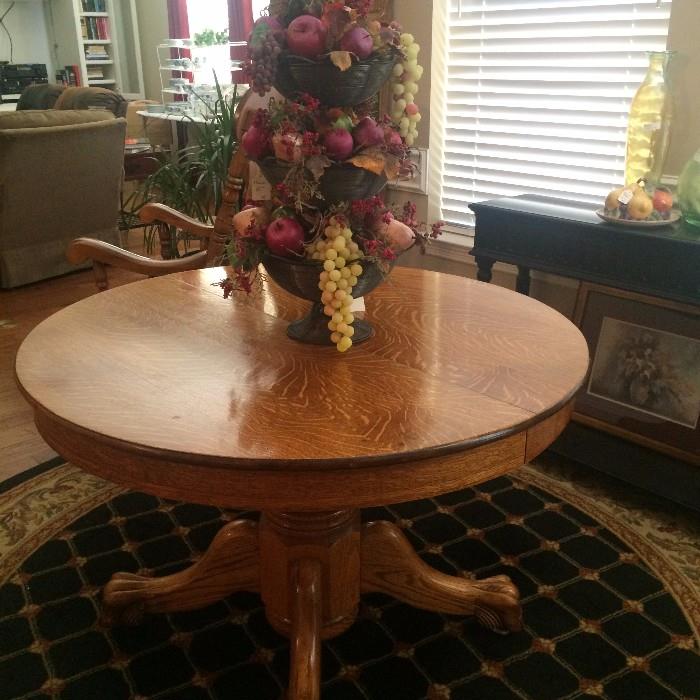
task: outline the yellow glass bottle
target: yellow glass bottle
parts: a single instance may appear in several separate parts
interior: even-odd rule
[[[644,80],[638,89],[631,104],[627,134],[627,141],[625,171],[625,184],[629,185],[643,179],[652,186],[658,184],[663,173],[664,162],[668,151],[671,125],[673,117],[673,101],[668,81],[668,68],[675,52],[668,51],[649,52],[649,67]]]

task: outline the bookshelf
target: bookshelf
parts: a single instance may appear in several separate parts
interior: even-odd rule
[[[144,91],[137,17],[135,0],[52,0],[51,7],[57,65],[74,66],[80,85],[106,87],[122,93],[129,100],[143,97]]]

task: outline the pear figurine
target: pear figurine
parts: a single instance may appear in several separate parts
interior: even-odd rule
[[[622,205],[626,205],[631,199],[633,195],[639,191],[644,189],[644,180],[640,179],[635,183],[617,188],[611,191],[607,196],[605,202],[605,209],[609,211],[616,210]],[[622,194],[626,192],[630,193],[624,197]],[[619,199],[623,196],[622,202]]]
[[[620,186],[619,188],[612,190],[607,196],[605,202],[605,210],[611,211],[617,209],[620,205],[618,200],[620,196],[623,192],[625,188]]]
[[[653,199],[646,193],[644,189],[639,188],[634,194],[627,206],[627,213],[629,218],[637,220],[645,220],[652,214],[653,208]]]

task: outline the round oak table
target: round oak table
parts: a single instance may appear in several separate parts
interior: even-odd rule
[[[286,337],[287,322],[304,315],[308,306],[267,280],[259,294],[225,301],[215,283],[225,275],[223,269],[208,269],[141,281],[87,298],[51,316],[31,332],[18,351],[15,374],[34,411],[37,427],[50,446],[73,463],[106,479],[163,497],[219,506],[262,510],[260,523],[240,519],[224,526],[206,553],[187,570],[159,579],[117,572],[103,591],[106,614],[116,623],[135,621],[141,614],[200,608],[239,590],[260,592],[270,624],[291,639],[290,699],[320,697],[320,640],[340,634],[354,622],[361,592],[384,592],[414,606],[450,614],[476,615],[481,623],[499,631],[517,630],[522,623],[517,589],[506,576],[474,580],[443,575],[422,562],[398,527],[385,521],[360,525],[359,508],[430,497],[476,484],[521,466],[548,446],[568,423],[574,396],[586,376],[589,354],[582,334],[561,314],[530,298],[470,279],[400,268],[367,299],[367,311],[376,331],[372,339],[342,355],[332,347],[302,345]]]

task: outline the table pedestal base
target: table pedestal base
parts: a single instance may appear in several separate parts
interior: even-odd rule
[[[144,613],[159,613],[201,608],[238,591],[260,592],[270,624],[291,641],[290,700],[318,700],[320,696],[320,640],[335,637],[354,624],[361,592],[383,592],[415,607],[451,614],[474,615],[485,627],[502,632],[520,630],[521,614],[518,591],[507,576],[498,576],[477,581],[442,574],[421,561],[397,525],[381,521],[360,526],[359,511],[347,510],[330,513],[263,513],[260,524],[243,520],[230,523],[219,532],[202,558],[185,571],[158,579],[117,572],[104,589],[105,617],[113,623],[136,623]]]

